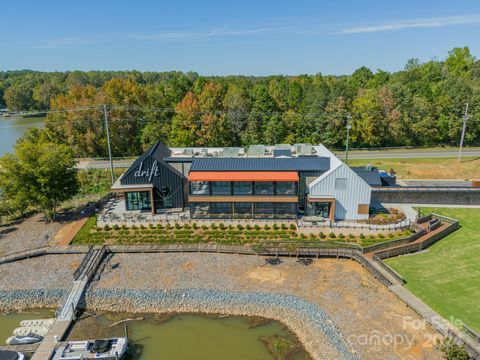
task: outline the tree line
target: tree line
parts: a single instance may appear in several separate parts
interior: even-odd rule
[[[247,146],[252,144],[301,143],[323,143],[333,148],[344,147],[347,121],[351,121],[351,145],[357,147],[458,145],[462,126],[462,118],[466,102],[470,107],[470,121],[465,141],[467,145],[480,144],[480,64],[466,47],[453,49],[443,61],[436,59],[422,63],[415,59],[409,60],[403,70],[395,72],[375,71],[362,67],[347,76],[315,75],[283,76],[202,76],[195,73],[170,72],[104,71],[42,72],[26,71],[0,72],[0,106],[15,110],[58,110],[47,114],[45,136],[51,142],[72,146],[76,156],[106,156],[106,143],[102,105],[107,104],[113,154],[117,156],[136,155],[158,139],[171,146]]]

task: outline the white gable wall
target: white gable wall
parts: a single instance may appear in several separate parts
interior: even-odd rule
[[[371,187],[352,170],[327,149],[322,144],[314,148],[323,156],[329,156],[331,160],[331,166],[330,170],[323,174],[309,185],[309,195],[315,197],[332,197],[336,199],[335,220],[353,220],[368,219],[368,214],[358,214],[358,204],[370,204],[371,198]],[[346,179],[346,190],[341,190],[335,189],[336,179],[341,178]]]

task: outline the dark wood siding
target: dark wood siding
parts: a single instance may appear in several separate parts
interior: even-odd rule
[[[163,187],[169,187],[172,200],[173,207],[184,207],[186,198],[185,189],[186,180],[184,176],[166,163],[151,156],[148,156],[142,160],[144,161],[134,164],[135,168],[128,171],[125,177],[121,179],[121,185],[144,184],[153,184],[154,189],[161,191]],[[143,171],[151,170],[155,165],[158,169],[156,177],[154,173],[150,178],[145,174],[142,176],[137,176],[141,165]]]

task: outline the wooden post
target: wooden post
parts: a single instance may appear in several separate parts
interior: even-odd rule
[[[152,218],[155,214],[154,199],[154,197],[153,199],[154,195],[153,188],[151,188],[150,191],[150,200],[151,206]],[[153,221],[153,218],[152,219]]]

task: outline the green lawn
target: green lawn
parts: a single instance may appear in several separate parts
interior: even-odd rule
[[[480,209],[458,209],[436,208],[424,208],[422,212],[427,213],[433,212],[460,220],[461,228],[432,246],[427,253],[393,258],[385,261],[405,278],[407,282],[407,288],[424,301],[445,318],[449,319],[452,317],[463,322],[477,331],[480,331]]]
[[[351,166],[363,166],[370,164],[386,170],[394,169],[398,179],[447,179],[470,180],[479,178],[480,158],[476,157],[464,157],[460,163],[456,158],[419,158],[389,159],[352,159],[347,162]]]

